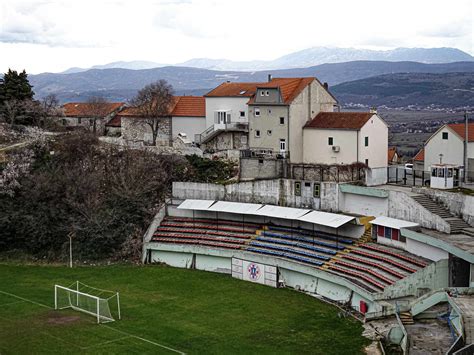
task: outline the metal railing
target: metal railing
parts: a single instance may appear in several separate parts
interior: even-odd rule
[[[230,122],[228,123],[215,123],[211,126],[201,133],[195,135],[195,142],[200,144],[213,134],[215,132],[231,130],[234,131],[244,131],[244,132],[248,131],[248,122]]]
[[[274,151],[273,149],[269,148],[260,148],[256,149],[250,149],[240,150],[240,157],[243,158],[249,158],[270,159],[289,159],[290,157],[290,152],[288,151]]]

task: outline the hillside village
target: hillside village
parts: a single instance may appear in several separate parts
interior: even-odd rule
[[[474,235],[474,123],[450,123],[437,128],[413,159],[407,161],[388,142],[390,127],[376,108],[365,111],[344,111],[327,84],[314,77],[269,77],[263,82],[224,82],[202,96],[175,96],[170,85],[163,80],[143,88],[132,102],[108,102],[100,98],[62,105],[24,104],[17,115],[3,116],[2,129],[0,201],[6,213],[0,220],[5,237],[0,245],[10,253],[21,250],[34,257],[61,260],[67,247],[75,240],[75,256],[89,262],[102,259],[123,260],[224,273],[237,278],[278,288],[289,287],[318,296],[369,323],[376,333],[370,339],[378,341],[382,333],[387,346],[397,346],[404,350],[413,345],[416,329],[411,326],[419,323],[432,305],[450,314],[443,326],[431,321],[425,327],[446,333],[446,323],[456,331],[458,344],[471,345],[470,297],[474,256],[471,246]],[[249,260],[262,271],[263,279],[246,274]],[[387,324],[401,331],[394,341]],[[450,348],[451,340],[440,340],[440,348]],[[395,316],[395,324],[376,321]],[[461,295],[459,299],[451,298],[453,290]],[[418,347],[430,346],[418,339]],[[19,224],[25,214],[29,219]],[[462,317],[464,324],[453,320]]]

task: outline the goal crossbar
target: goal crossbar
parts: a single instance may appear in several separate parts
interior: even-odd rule
[[[110,322],[115,321],[109,306],[109,301],[116,297],[116,308],[118,319],[121,319],[119,293],[105,290],[96,289],[81,283],[78,281],[68,287],[66,287],[59,285],[55,285],[54,291],[55,307],[56,310],[70,308],[96,317],[98,323]],[[85,292],[79,291],[79,286],[82,285],[92,290],[94,289],[102,292],[106,292],[113,295],[106,298],[95,295]],[[76,289],[71,287],[75,285]]]

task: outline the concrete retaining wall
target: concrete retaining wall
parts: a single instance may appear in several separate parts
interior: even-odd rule
[[[424,188],[414,187],[412,191],[419,194],[424,194],[441,203],[452,213],[457,216],[461,217],[468,223],[472,226],[474,226],[474,196],[466,195],[463,194],[428,188]]]
[[[173,198],[178,200],[191,199],[202,199],[219,200],[252,203],[270,204],[290,207],[305,208],[328,211],[337,211],[338,205],[338,191],[337,184],[328,182],[320,184],[316,182],[308,181],[285,179],[271,179],[267,180],[258,180],[224,185],[186,182],[173,182]],[[314,197],[313,193],[315,184],[320,185],[320,197]],[[296,185],[297,181],[300,185],[300,193],[297,197],[296,190]]]
[[[433,263],[415,273],[408,276],[385,288],[383,294],[377,296],[378,299],[394,299],[409,296],[413,296],[417,297],[419,292],[424,289],[436,290],[448,287],[448,260],[444,259]]]
[[[145,246],[150,253],[152,262],[162,262],[174,267],[189,268],[231,274],[231,261],[232,257],[278,267],[280,274],[280,279],[287,286],[302,291],[320,295],[334,301],[347,302],[353,300],[354,309],[358,309],[360,300],[364,300],[368,306],[369,312],[381,312],[381,306],[373,300],[373,295],[348,280],[312,267],[278,258],[241,251],[233,250],[217,250],[196,246],[170,245],[164,245],[151,242]]]
[[[450,234],[450,224],[438,216],[432,213],[405,193],[397,191],[389,191],[388,217],[414,222],[428,229],[433,229]]]

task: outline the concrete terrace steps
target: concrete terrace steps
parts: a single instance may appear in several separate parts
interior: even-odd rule
[[[446,221],[450,226],[451,234],[465,233],[465,229],[472,227],[460,218],[455,216],[446,208],[441,204],[435,201],[429,197],[425,195],[420,194],[416,194],[411,196],[412,198],[433,214],[437,215]],[[468,235],[474,235],[470,234],[468,229]]]
[[[411,312],[401,312],[399,315],[400,319],[402,323],[402,324],[406,325],[410,325],[414,324],[413,316],[412,316]]]

